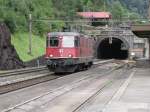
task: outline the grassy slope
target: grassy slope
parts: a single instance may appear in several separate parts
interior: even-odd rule
[[[32,38],[32,56],[28,54],[28,45],[29,41],[28,40],[29,36],[28,33],[17,33],[13,35],[12,38],[11,43],[12,41],[12,43],[15,47],[17,51],[17,54],[18,52],[20,58],[24,61],[28,61],[35,58],[39,56],[42,56],[45,52],[45,38],[33,35]]]

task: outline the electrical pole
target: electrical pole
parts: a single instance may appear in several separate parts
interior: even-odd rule
[[[150,0],[149,0],[149,4],[148,13],[148,19],[150,22]],[[150,58],[150,38],[148,39],[149,43],[149,48],[148,46],[149,52],[149,60]]]
[[[104,11],[106,11],[106,1],[104,0]]]
[[[29,14],[29,49],[28,53],[31,55],[32,55],[32,16],[33,15]]]

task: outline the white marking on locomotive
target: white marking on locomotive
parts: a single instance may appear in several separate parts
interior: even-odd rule
[[[62,53],[64,52],[64,49],[59,49],[59,52]]]
[[[62,54],[64,51],[64,49],[59,49],[60,55],[62,58],[63,54]]]

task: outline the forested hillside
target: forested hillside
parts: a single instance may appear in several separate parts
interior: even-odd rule
[[[133,18],[137,18],[140,16],[137,14],[142,14],[146,13],[147,3],[148,0],[0,0],[0,21],[4,21],[8,26],[10,29],[12,33],[17,32],[27,32],[28,28],[28,19],[29,13],[31,13],[33,17],[34,20],[45,19],[72,19],[70,20],[75,19],[76,13],[78,11],[110,11],[115,19],[119,19],[125,17]],[[33,32],[36,34],[42,34],[50,30],[50,27],[48,26],[48,22],[44,21],[36,22],[33,25]],[[52,25],[51,30],[61,28],[64,24],[62,20],[62,24],[54,23]]]
[[[42,55],[45,53],[45,38],[41,38],[45,36],[46,32],[53,31],[59,31],[64,25],[65,27],[65,20],[76,20],[76,12],[81,11],[107,11],[111,12],[114,19],[120,19],[125,18],[136,19],[141,17],[145,15],[147,6],[147,1],[149,0],[0,0],[0,21],[2,21],[6,23],[10,30],[12,34],[12,38],[11,42],[15,47],[19,56],[23,61],[27,61]],[[29,46],[28,48],[29,42],[28,38],[29,36],[28,32],[29,26],[29,14],[32,14],[33,21],[32,22],[32,55],[28,54],[29,50]],[[46,20],[54,20],[58,19],[62,21],[52,23]]]
[[[122,4],[123,4],[130,10],[138,13],[145,17],[147,16],[147,11],[149,4],[149,0],[120,0]]]

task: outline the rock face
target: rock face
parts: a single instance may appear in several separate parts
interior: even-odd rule
[[[0,23],[0,69],[2,70],[15,69],[25,67],[23,63],[19,57],[13,45],[11,45],[11,34],[8,28],[4,23]]]

